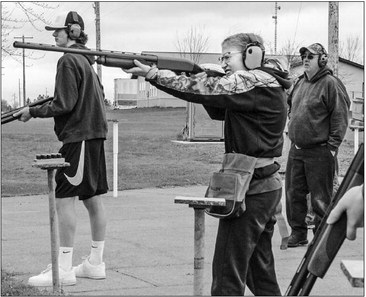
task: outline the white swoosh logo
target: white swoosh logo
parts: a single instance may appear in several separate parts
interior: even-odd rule
[[[85,146],[85,141],[82,142],[82,143],[78,166],[76,174],[75,173],[74,177],[70,177],[68,176],[64,173],[65,176],[71,185],[76,186],[80,185],[83,179],[84,164]]]

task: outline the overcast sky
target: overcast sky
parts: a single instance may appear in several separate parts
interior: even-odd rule
[[[101,22],[101,43],[102,49],[141,53],[143,51],[177,51],[176,44],[177,40],[188,33],[190,28],[196,28],[209,38],[209,44],[208,52],[221,52],[220,42],[229,35],[241,32],[253,32],[259,34],[264,38],[267,49],[274,46],[275,26],[273,17],[275,13],[275,2],[208,2],[100,2]],[[278,2],[277,45],[278,50],[290,41],[299,46],[320,42],[328,49],[328,2]],[[26,96],[34,100],[39,94],[53,95],[56,65],[61,53],[34,51],[33,56],[43,58],[36,60],[26,59]],[[89,37],[88,48],[96,48],[95,17],[93,2],[47,2],[53,9],[40,8],[28,3],[27,6],[43,14],[44,18],[51,24],[57,14],[61,12],[76,11],[83,17],[85,24],[85,31]],[[339,40],[345,42],[348,37],[359,37],[363,46],[364,30],[364,2],[339,2]],[[2,58],[2,98],[13,104],[14,99],[19,103],[19,81],[22,89],[23,74],[22,60],[17,61],[10,57]],[[30,25],[26,25],[22,28],[13,30],[8,37],[9,41],[20,40],[13,38],[18,36],[33,37],[25,42],[54,44],[54,39],[51,32],[44,30],[44,24],[37,22],[37,29]],[[113,100],[113,93],[114,79],[128,77],[119,69],[102,67],[102,79],[107,99]],[[25,18],[19,8],[12,2],[3,3],[3,13],[11,12],[13,18]]]

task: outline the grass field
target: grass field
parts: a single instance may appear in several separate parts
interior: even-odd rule
[[[181,144],[172,142],[185,126],[186,116],[185,108],[148,108],[144,109],[114,110],[107,111],[107,119],[119,121],[118,186],[118,190],[154,187],[165,187],[207,184],[211,173],[219,168],[221,162],[224,149],[223,143],[211,144]],[[36,154],[58,152],[61,144],[53,133],[53,119],[33,119],[26,123],[15,121],[2,126],[2,140],[1,163],[2,176],[1,189],[2,197],[21,195],[46,194],[48,190],[47,183],[47,172],[31,166]],[[353,157],[353,142],[346,139],[339,150],[340,176],[344,175]],[[109,122],[109,134],[105,145],[107,162],[109,188],[113,190],[113,157],[112,134],[112,122]],[[285,148],[284,156],[279,159],[283,172],[285,165],[287,153]]]

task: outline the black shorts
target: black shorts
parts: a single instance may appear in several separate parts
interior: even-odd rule
[[[59,151],[65,159],[65,162],[69,162],[71,166],[58,169],[55,176],[56,185],[55,194],[56,198],[62,198],[78,196],[81,201],[92,197],[96,195],[105,194],[108,190],[108,186],[106,172],[106,167],[104,147],[104,139],[93,139],[75,143],[70,143],[63,145]]]

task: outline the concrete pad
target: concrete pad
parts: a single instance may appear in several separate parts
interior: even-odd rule
[[[122,295],[193,295],[193,246],[194,211],[186,205],[173,203],[176,196],[194,196],[203,197],[206,187],[201,185],[192,187],[160,188],[122,191],[118,193],[118,198],[113,198],[112,192],[103,196],[108,220],[104,258],[107,269],[107,280],[78,279],[76,286],[63,287],[64,293],[81,296]],[[51,262],[48,208],[48,195],[2,198],[2,268],[10,272],[18,272],[17,278],[26,283],[30,276],[40,273]],[[353,288],[340,269],[340,260],[363,260],[363,229],[359,229],[356,241],[351,242],[346,240],[324,279],[318,279],[310,295],[363,296],[363,288]],[[284,294],[306,251],[306,246],[284,250],[280,250],[281,237],[276,226],[273,243],[278,281]],[[78,201],[77,206],[78,220],[77,233],[75,238],[73,264],[77,265],[82,261],[82,257],[90,253],[90,231],[88,215],[82,203]],[[214,250],[218,220],[209,216],[205,216],[205,250],[204,295],[210,295],[212,258]],[[247,289],[245,295],[253,295]],[[313,237],[309,230],[309,241]]]

